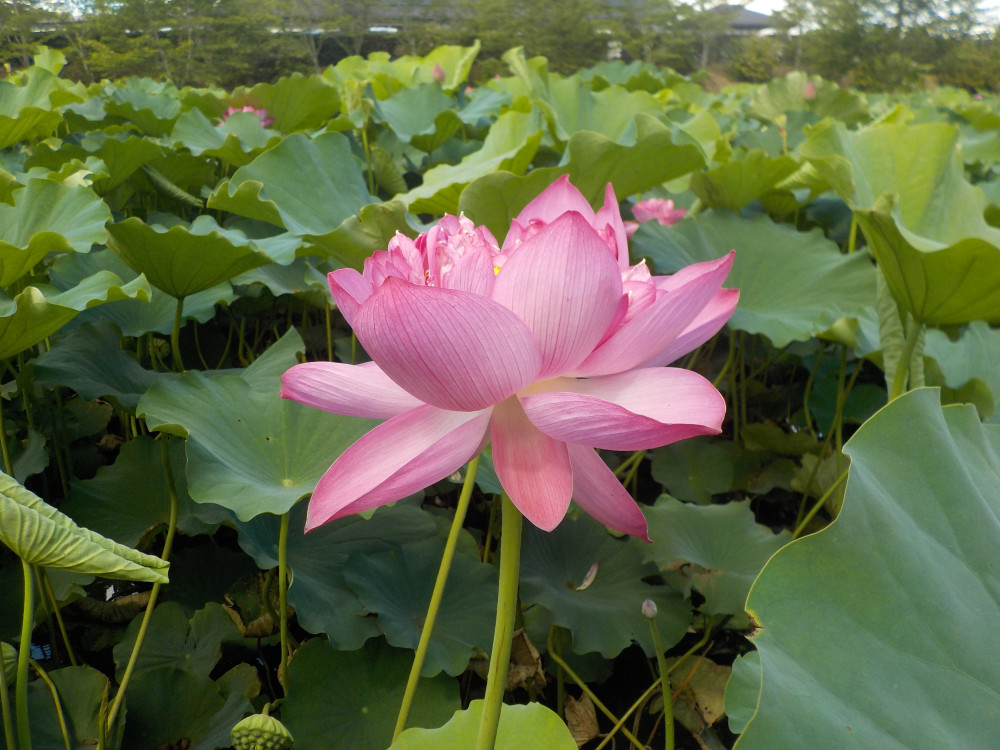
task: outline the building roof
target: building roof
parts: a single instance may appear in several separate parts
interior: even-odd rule
[[[738,5],[720,5],[712,9],[713,13],[730,17],[730,27],[736,30],[742,30],[751,31],[774,27],[775,22],[772,16],[750,10]]]

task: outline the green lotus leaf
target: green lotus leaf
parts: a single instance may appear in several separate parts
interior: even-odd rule
[[[77,318],[77,322],[90,322],[111,321],[119,327],[123,335],[135,337],[150,332],[170,334],[178,300],[168,294],[154,288],[149,288],[149,299],[125,299],[108,303],[82,312]],[[52,284],[60,290],[68,290],[99,271],[108,271],[123,279],[135,280],[140,277],[111,251],[106,249],[84,255],[70,254],[58,258],[49,271]],[[235,298],[229,281],[187,297],[184,302],[182,325],[190,318],[203,324],[214,317],[216,304],[228,304]]]
[[[848,126],[857,124],[870,118],[869,107],[863,94],[842,89],[834,83],[817,76],[810,76],[800,71],[793,71],[783,78],[777,78],[764,85],[755,88],[750,104],[749,113],[753,116],[773,123],[783,114],[806,111],[814,115],[817,120],[830,117]],[[805,97],[808,83],[814,86],[815,94],[810,100]]]
[[[468,155],[455,165],[444,164],[433,167],[424,173],[422,184],[407,193],[395,197],[408,205],[411,213],[457,214],[460,195],[465,186],[480,177],[498,170],[522,174],[526,171],[538,148],[542,137],[542,118],[536,110],[528,113],[509,111],[499,117],[490,129],[481,148]]]
[[[60,292],[52,287],[29,287],[12,299],[0,299],[0,359],[12,356],[37,343],[58,330],[83,310],[108,302],[129,299],[149,300],[149,287],[144,277],[140,276],[127,283],[110,271],[99,271],[68,290]]]
[[[934,359],[944,378],[945,384],[952,389],[959,389],[975,379],[982,381],[992,394],[995,403],[1000,403],[1000,332],[977,320],[965,328],[954,342],[944,332],[937,330],[928,330],[924,352],[924,356]],[[990,421],[1000,421],[1000,414],[994,414]]]
[[[738,734],[742,733],[756,711],[761,685],[761,664],[759,651],[751,651],[740,656],[734,661],[730,678],[725,691],[725,706],[728,723],[731,731]]]
[[[33,266],[50,253],[64,251],[89,252],[92,244],[104,242],[106,235],[104,224],[112,217],[109,208],[88,188],[80,186],[72,187],[48,180],[30,179],[25,188],[13,194],[13,205],[0,204],[0,287],[6,287],[30,271]]]
[[[338,228],[343,221],[354,215],[372,201],[365,184],[358,159],[352,154],[349,139],[338,133],[327,133],[311,139],[301,134],[292,135],[235,172],[231,180],[223,181],[209,197],[207,206],[282,226],[297,235],[324,235]]]
[[[537,86],[533,92],[536,101],[549,118],[553,135],[558,141],[567,142],[572,134],[582,131],[597,133],[615,142],[631,145],[636,135],[635,120],[638,115],[656,117],[662,110],[662,104],[650,93],[643,91],[631,91],[614,86],[595,93],[577,75],[566,77],[549,77],[541,91]]]
[[[224,121],[215,125],[197,108],[184,113],[175,124],[170,139],[175,145],[180,144],[196,156],[202,155],[217,158],[228,164],[240,167],[249,163],[266,149],[279,143],[282,137],[278,132],[264,128],[258,115],[252,112],[236,112]]]
[[[633,239],[633,256],[649,258],[655,273],[673,273],[694,262],[716,259],[734,248],[736,252],[733,268],[726,282],[727,287],[740,289],[739,304],[728,324],[732,328],[765,335],[779,348],[793,341],[807,341],[828,329],[841,317],[857,317],[875,305],[875,274],[868,256],[861,252],[845,255],[817,229],[803,233],[759,215],[747,220],[731,213],[709,211],[668,228],[649,222],[643,225]]]
[[[72,666],[52,670],[46,673],[58,692],[72,747],[97,746],[100,735],[100,719],[102,702],[106,702],[109,689],[108,677],[90,666]],[[41,680],[35,680],[28,685],[28,700],[32,746],[33,750],[64,750],[65,744],[50,688]]]
[[[531,703],[527,705],[502,705],[496,741],[495,750],[522,750],[529,747],[550,750],[573,750],[578,746],[566,725],[557,714],[539,703]],[[484,704],[482,700],[471,701],[468,710],[459,711],[443,726],[437,729],[424,729],[416,728],[405,730],[391,746],[390,750],[465,750],[476,745]]]
[[[438,116],[454,107],[455,103],[453,99],[442,91],[437,84],[429,82],[401,89],[386,100],[375,100],[372,115],[374,120],[388,125],[400,140],[409,143],[414,136],[428,136],[435,133]],[[456,126],[460,122],[455,115]]]
[[[779,184],[798,170],[800,165],[797,159],[787,155],[771,158],[763,150],[752,150],[741,158],[732,160],[709,170],[692,175],[690,189],[706,206],[726,208],[732,211],[737,211],[753,201],[776,189]]]
[[[835,124],[816,129],[800,148],[800,153],[815,165],[850,205],[900,307],[921,322],[938,325],[959,324],[979,319],[1000,323],[1000,230],[989,226],[983,218],[986,200],[982,192],[965,180],[958,144],[959,132],[955,127],[938,122],[915,125],[877,125],[855,133]]]
[[[560,167],[539,167],[522,176],[503,171],[496,171],[476,179],[462,191],[458,209],[476,223],[486,225],[501,245],[513,221],[523,208],[567,170]]]
[[[602,204],[606,183],[612,183],[617,196],[625,196],[643,192],[700,169],[705,163],[701,147],[691,143],[675,144],[673,133],[655,118],[640,114],[635,119],[636,135],[634,145],[624,145],[602,135],[585,131],[575,133],[570,137],[564,159],[568,164],[572,183],[593,203]]]
[[[88,401],[106,397],[122,408],[132,409],[150,386],[162,377],[175,378],[176,374],[155,372],[142,367],[132,353],[122,350],[120,344],[121,332],[110,320],[97,323],[85,323],[76,328],[71,336],[62,337],[40,356],[35,366],[35,378],[46,387],[68,386]]]
[[[96,131],[85,136],[77,143],[71,140],[65,141],[50,138],[34,147],[32,155],[24,164],[28,167],[46,167],[56,174],[65,173],[72,168],[74,172],[84,168],[92,172],[92,188],[103,197],[144,165],[162,156],[163,147],[147,138],[129,134],[109,134],[102,131]]]
[[[416,650],[418,645],[444,547],[441,537],[412,543],[376,553],[367,550],[350,556],[344,569],[345,580],[367,610],[377,614],[379,627],[390,645]],[[497,585],[496,569],[480,561],[475,543],[457,551],[428,648],[422,676],[431,677],[442,672],[455,676],[465,672],[475,647],[488,652],[492,642]]]
[[[657,604],[659,614],[656,621],[664,648],[668,648],[680,640],[690,623],[690,608],[673,588],[645,583],[643,579],[657,572],[655,566],[641,562],[641,552],[626,540],[614,538],[597,522],[585,515],[576,520],[566,519],[553,532],[544,532],[525,524],[521,566],[521,598],[525,606],[538,605],[550,613],[552,623],[571,630],[573,638],[573,650],[580,654],[597,651],[608,658],[613,658],[634,641],[639,642],[647,653],[653,653],[649,625],[642,613],[642,602],[649,598]],[[583,585],[585,576],[597,565],[596,574],[588,586]]]
[[[788,531],[776,535],[768,528],[756,523],[747,501],[715,505],[697,505],[684,503],[665,496],[659,499],[655,506],[646,510],[652,544],[643,548],[644,559],[657,564],[670,582],[678,588],[693,588],[703,596],[705,601],[698,609],[709,614],[743,614],[747,595],[754,580],[770,557],[792,539]]]
[[[176,298],[181,298],[204,291],[248,270],[274,262],[257,244],[239,233],[222,230],[209,215],[201,215],[190,227],[174,226],[168,229],[158,225],[149,225],[135,217],[108,226],[108,246],[136,272],[144,274],[154,286]]]
[[[737,487],[735,465],[741,453],[731,444],[699,437],[664,446],[651,452],[650,470],[653,477],[671,496],[681,500],[705,504],[711,503],[713,495],[729,492]]]
[[[820,750],[847,747],[990,747],[1000,729],[1000,678],[994,668],[997,652],[992,635],[1000,628],[1000,582],[994,561],[1000,538],[996,524],[1000,503],[995,490],[1000,459],[1000,429],[982,425],[971,406],[940,406],[936,389],[918,389],[897,398],[861,427],[845,446],[852,463],[842,511],[828,529],[785,546],[766,566],[751,590],[747,607],[761,625],[753,639],[760,653],[763,675],[759,707],[736,746],[743,749],[808,746]],[[986,645],[970,650],[969,642]]]
[[[435,66],[440,65],[445,72],[445,79],[440,85],[445,91],[453,91],[468,81],[470,70],[480,49],[480,43],[477,39],[471,46],[443,45],[437,47],[423,57],[403,56],[387,62],[389,67],[394,72],[398,79],[410,85],[433,81]]]
[[[39,67],[32,67],[19,76],[0,81],[0,150],[19,142],[49,135],[55,132],[64,118],[55,109],[53,98],[58,98],[65,84],[52,72]]]
[[[272,128],[284,133],[290,133],[296,130],[311,130],[321,128],[341,109],[341,103],[336,90],[322,76],[304,76],[298,73],[280,79],[274,83],[259,83],[248,89],[236,89],[231,100],[233,107],[249,106],[266,109],[268,116],[274,119]]]
[[[162,380],[153,385],[140,400],[136,412],[145,417],[149,428],[187,436],[188,488],[194,501],[216,503],[234,511],[244,522],[263,512],[281,515],[312,490],[336,457],[374,426],[375,421],[335,415],[280,398],[279,373],[296,363],[294,349],[302,347],[297,335],[287,334],[285,338],[294,344],[289,357],[284,347],[273,347],[255,362],[258,368],[277,362],[278,374],[253,381],[253,374],[207,377],[199,371],[189,371],[176,380]]]
[[[161,446],[147,435],[123,443],[114,464],[99,468],[92,479],[71,481],[69,496],[60,509],[75,521],[122,544],[134,546],[153,528],[166,525],[169,519],[170,501],[165,480],[159,481],[165,475]],[[179,501],[178,530],[191,536],[212,532],[220,522],[228,519],[223,509],[203,504],[194,504],[188,495],[185,471],[185,455],[183,441],[171,439],[168,448],[173,476]]]
[[[105,82],[103,90],[105,112],[111,116],[117,116],[138,126],[144,134],[155,136],[164,136],[168,134],[180,113],[180,102],[175,96],[177,89],[169,82],[160,82],[147,78],[129,77],[119,84]]]
[[[346,267],[362,268],[364,260],[378,250],[384,250],[398,231],[412,237],[415,233],[409,224],[407,206],[398,199],[383,203],[374,203],[364,206],[357,215],[348,218],[332,232],[322,235],[306,235],[303,239],[309,243],[308,254],[328,258]]]
[[[288,693],[282,706],[281,719],[294,737],[296,750],[330,750],[332,737],[348,738],[351,750],[384,750],[390,744],[412,657],[411,651],[389,647],[381,639],[373,641],[356,651],[335,651],[325,639],[314,638],[306,642],[294,655],[288,667]],[[417,689],[408,722],[415,726],[435,726],[445,722],[460,705],[458,683],[444,674],[432,679],[424,678]]]
[[[291,509],[287,559],[294,576],[288,591],[288,601],[295,609],[298,623],[310,633],[326,633],[335,649],[354,650],[379,633],[375,618],[371,617],[344,579],[345,562],[355,553],[376,554],[436,536],[437,532],[433,519],[414,503],[401,502],[392,507],[380,509],[369,519],[356,515],[336,520],[304,535],[306,504],[300,503]],[[249,522],[236,524],[240,547],[253,557],[259,568],[268,569],[278,565],[279,517],[263,513]],[[397,589],[401,598],[409,595]]]
[[[70,518],[46,503],[6,474],[0,473],[0,540],[26,562],[47,567],[126,580],[157,582],[167,582],[168,563],[156,557],[140,553],[75,524]]]

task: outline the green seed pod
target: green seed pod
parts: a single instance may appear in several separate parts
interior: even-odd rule
[[[231,729],[232,750],[290,750],[293,746],[293,737],[286,727],[279,721],[273,717],[262,714],[256,714],[245,718]]]

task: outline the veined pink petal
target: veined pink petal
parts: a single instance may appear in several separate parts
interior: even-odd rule
[[[688,267],[695,270],[686,275],[687,282],[660,296],[653,303],[622,325],[569,375],[592,376],[623,372],[638,367],[655,358],[686,330],[718,292],[731,267],[735,255],[731,252],[721,259]]]
[[[399,415],[371,430],[340,456],[320,480],[309,503],[305,527],[307,531],[334,519],[392,502],[415,492],[455,472],[479,451],[489,422],[491,409],[475,412],[454,412],[423,405]]]
[[[514,220],[525,227],[533,221],[540,221],[547,224],[552,222],[564,213],[574,211],[581,214],[590,225],[594,222],[595,213],[590,205],[577,188],[569,182],[569,175],[562,175],[525,207]],[[510,246],[505,240],[504,251],[510,250]]]
[[[739,290],[731,289],[721,289],[688,327],[669,345],[652,359],[643,364],[643,367],[665,366],[671,363],[705,343],[723,327],[734,311],[739,299]]]
[[[566,445],[551,439],[535,428],[527,418],[516,399],[510,399],[494,407],[491,433],[493,461],[498,478],[513,503],[529,521],[545,531],[551,531],[565,516],[573,491],[573,477]]]
[[[512,252],[497,277],[491,298],[511,310],[525,322],[539,344],[542,354],[542,366],[537,378],[547,378],[575,367],[594,350],[616,318],[623,296],[621,274],[605,243],[580,214],[571,211],[559,217]]]
[[[649,541],[646,518],[630,494],[625,490],[620,481],[591,447],[574,444],[568,444],[574,484],[573,499],[583,510],[606,526],[617,531]]]
[[[335,302],[348,324],[353,328],[355,317],[360,306],[372,293],[372,284],[354,269],[344,268],[328,273],[328,283]]]
[[[628,248],[628,234],[626,226],[622,219],[618,202],[612,184],[606,184],[605,200],[602,208],[597,211],[595,218],[595,226],[603,233],[605,227],[610,228],[610,237],[604,238],[614,246],[619,267],[623,271],[629,267],[630,263]]]
[[[320,361],[299,364],[286,371],[282,377],[281,397],[293,400],[303,404],[341,415],[381,419],[387,419],[424,404],[420,400],[409,394],[394,382],[373,362],[356,365]]]
[[[538,345],[525,324],[511,311],[491,299],[454,290],[417,286],[391,276],[359,309],[353,325],[358,338],[370,356],[392,380],[419,399],[440,408],[461,411],[476,411],[501,402],[533,381],[542,365]]]
[[[534,426],[555,440],[614,450],[638,450],[656,448],[691,436],[718,434],[725,414],[725,401],[711,383],[697,373],[677,368],[645,368],[597,378],[577,380],[562,378],[552,384],[559,389],[519,397],[526,416]]]

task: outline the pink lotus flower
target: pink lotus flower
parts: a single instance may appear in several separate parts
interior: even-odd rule
[[[816,99],[817,94],[817,90],[815,85],[813,81],[809,80],[808,79],[803,89],[803,98],[808,101]]]
[[[223,120],[226,120],[234,114],[238,112],[251,112],[255,114],[260,118],[262,126],[266,128],[274,123],[274,119],[268,116],[268,111],[264,108],[255,108],[249,105],[245,105],[242,107],[229,107],[223,116]]]
[[[633,206],[633,215],[637,221],[633,222],[625,222],[626,233],[629,238],[637,231],[640,224],[654,219],[664,226],[671,226],[681,220],[687,213],[686,209],[674,207],[674,201],[666,199],[654,198],[636,202]]]
[[[434,82],[441,84],[446,80],[446,72],[440,64],[435,64],[432,74],[432,78]]]
[[[663,366],[703,343],[719,330],[734,310],[739,292],[721,289],[734,255],[688,267],[671,276],[652,276],[644,263],[630,266],[623,223],[610,184],[603,207],[596,213],[564,176],[548,188],[516,217],[501,250],[488,230],[462,217],[447,216],[415,241],[399,235],[365,262],[363,273],[343,268],[329,275],[332,296],[373,361],[359,366],[325,362],[302,363],[285,372],[281,396],[339,414],[386,419],[341,455],[320,481],[309,504],[306,528],[397,500],[452,474],[491,442],[496,473],[515,506],[536,526],[551,531],[563,518],[572,499],[604,525],[646,539],[646,520],[636,504],[594,449],[630,451],[652,448],[692,436],[719,433],[726,403],[710,382],[693,372]]]

